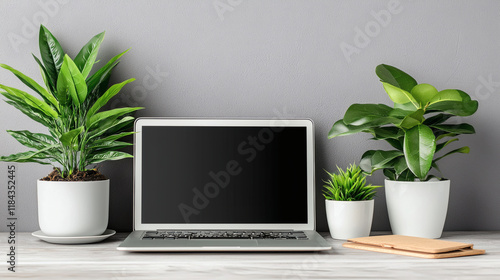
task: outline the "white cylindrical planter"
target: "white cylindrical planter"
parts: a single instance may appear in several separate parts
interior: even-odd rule
[[[38,212],[39,223],[41,231],[48,236],[61,237],[93,236],[100,235],[106,230],[108,222],[109,200],[109,180],[72,182],[64,181],[44,181],[38,180],[37,184]]]
[[[450,184],[449,180],[438,181],[412,182],[385,180],[385,190],[388,213],[393,234],[430,238],[440,238],[442,234],[445,222],[449,200]]]
[[[374,205],[374,200],[360,201],[345,201],[325,200],[327,219],[330,232],[332,238],[345,240],[350,238],[365,237],[370,235],[373,217]]]

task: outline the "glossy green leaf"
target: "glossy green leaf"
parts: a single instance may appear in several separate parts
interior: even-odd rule
[[[59,75],[59,71],[62,65],[63,61],[64,53],[58,41],[52,34],[45,26],[41,25],[39,35],[39,46],[42,59],[44,65],[47,72],[48,76],[52,81],[55,86]]]
[[[424,119],[423,115],[424,113],[425,112],[421,109],[418,109],[418,110],[408,115],[403,119],[399,125],[399,127],[403,128],[404,129],[409,129],[413,127],[423,123]]]
[[[144,107],[127,107],[123,108],[119,108],[101,112],[94,115],[87,121],[87,127],[91,127],[101,122],[102,121],[109,119],[114,120],[119,117],[126,114],[129,114],[135,111],[142,109],[144,109]]]
[[[420,106],[421,107],[425,106],[426,104],[435,98],[438,94],[438,93],[437,89],[433,86],[429,84],[419,84],[413,87],[412,91],[411,89],[411,94],[415,99]]]
[[[391,122],[393,118],[389,118],[389,115],[393,109],[385,104],[352,104],[348,109],[345,114],[343,119],[345,124],[350,125],[358,126],[366,124],[371,123],[378,125],[386,124]]]
[[[378,150],[372,155],[371,159],[372,171],[374,171],[380,169],[386,168],[388,163],[401,156],[404,154],[400,151],[392,150],[394,151],[388,151]]]
[[[385,90],[389,96],[390,98],[394,103],[401,104],[411,103],[416,109],[420,108],[419,104],[411,94],[411,93],[400,88],[394,86],[388,83],[383,83],[383,85]]]
[[[96,35],[85,45],[82,48],[75,58],[74,62],[78,68],[78,69],[82,74],[84,78],[87,78],[95,62],[98,52],[100,45],[104,38],[105,32]]]
[[[388,127],[377,127],[373,129],[374,135],[374,139],[378,140],[393,139],[398,139],[402,136],[404,135],[404,131],[401,129],[396,127],[390,126],[386,126]]]
[[[78,106],[83,103],[87,95],[87,86],[85,80],[83,76],[80,72],[75,64],[69,56],[65,55],[63,64],[60,70],[58,81],[58,92],[64,93],[68,93],[72,100],[74,104]]]
[[[429,126],[433,125],[440,124],[446,121],[454,115],[448,114],[441,113],[427,118],[423,123],[424,124]]]
[[[87,158],[88,164],[99,163],[105,161],[109,161],[118,160],[126,158],[133,158],[133,156],[125,152],[117,151],[105,151],[107,152],[100,153],[93,155],[88,159]]]
[[[408,169],[408,167],[406,163],[406,160],[404,156],[399,156],[401,157],[396,158],[393,163],[394,170],[397,176],[401,175],[404,171]]]
[[[358,126],[346,125],[342,119],[336,122],[335,122],[328,134],[328,138],[330,139],[339,136],[344,136],[353,134],[361,132],[368,130],[371,126],[371,125]]]
[[[52,80],[48,74],[48,73],[46,69],[40,60],[33,54],[32,55],[33,57],[39,66],[40,68],[41,73],[45,83],[46,87],[49,91],[54,92],[56,91],[55,81]]]
[[[389,65],[381,64],[376,67],[375,72],[382,82],[388,83],[394,86],[402,89],[410,93],[413,87],[417,85],[417,83],[415,79],[403,71],[395,67]]]
[[[436,141],[438,141],[446,137],[454,137],[458,135],[459,134],[453,133],[445,133],[437,135],[436,131],[435,133],[434,133],[436,137]]]
[[[31,107],[26,104],[20,104],[14,101],[5,101],[5,102],[14,107],[33,120],[47,127],[50,127],[51,125],[50,119],[42,112],[41,111]],[[3,94],[5,93],[0,93]]]
[[[397,181],[413,181],[415,180],[415,176],[410,169],[408,169],[404,171],[398,176]]]
[[[83,132],[84,128],[83,126],[76,128],[69,131],[63,134],[62,135],[59,139],[65,146],[73,146],[79,135]]]
[[[2,85],[0,85],[0,88],[4,89],[7,92],[2,93],[5,97],[21,104],[24,103],[32,107],[37,109],[44,114],[49,117],[54,118],[58,117],[58,113],[53,109],[46,103],[27,93],[23,91],[13,88]]]
[[[437,144],[436,147],[436,151],[434,152],[438,152],[439,151],[451,143],[455,141],[456,141],[460,140],[458,138],[455,138],[451,139],[445,142]]]
[[[449,89],[438,92],[433,98],[429,100],[430,104],[434,104],[439,102],[450,101],[456,101],[461,102],[462,100],[462,95],[461,95],[459,90]]]
[[[137,132],[133,132],[133,131],[131,132],[123,132],[111,135],[104,138],[99,139],[94,141],[94,144],[96,144],[108,141],[114,141],[122,138],[128,136],[135,134]]]
[[[118,64],[118,60],[126,53],[130,50],[127,50],[123,52],[117,55],[108,61],[105,66],[104,66],[97,71],[91,76],[87,79],[87,85],[89,89],[89,90],[93,90],[98,83],[103,80],[103,76],[109,74],[112,69]]]
[[[52,94],[51,94],[44,88],[32,79],[19,71],[9,66],[4,64],[0,64],[0,68],[1,67],[10,71],[26,85],[30,88],[36,92],[43,98],[45,102],[51,104],[58,110],[59,110],[59,104]]]
[[[451,90],[458,92],[461,98],[461,101],[451,101],[449,100],[437,102],[429,105],[426,112],[443,112],[459,116],[469,116],[473,114],[477,111],[478,107],[478,102],[474,100],[471,100],[470,96],[466,93],[460,90]]]
[[[372,172],[372,168],[371,159],[373,155],[376,151],[374,150],[368,150],[362,155],[359,166],[365,172],[369,174],[373,173]]]
[[[434,162],[436,162],[447,156],[452,155],[450,154],[461,153],[468,153],[470,152],[470,148],[468,146],[464,146],[464,147],[459,148],[451,151],[435,159]]]
[[[7,132],[17,140],[21,144],[30,148],[41,149],[45,148],[56,143],[55,139],[52,136],[40,133],[32,133],[28,131],[24,130],[20,131],[7,130]]]
[[[383,174],[387,177],[387,179],[395,181],[396,179],[396,175],[394,169],[388,168],[387,168],[383,170]]]
[[[449,124],[432,125],[431,127],[447,132],[451,133],[460,134],[474,134],[475,130],[473,126],[469,124],[465,123],[455,125]]]
[[[436,142],[435,137],[431,129],[425,125],[418,125],[406,131],[404,141],[404,152],[407,164],[412,173],[422,180],[424,180],[431,167],[432,161],[436,148]]]
[[[96,114],[98,110],[104,106],[110,99],[120,92],[121,89],[127,84],[135,80],[136,79],[129,79],[121,83],[111,86],[99,99],[98,98],[92,107],[89,110],[87,114],[87,118],[86,122],[88,123],[92,117]]]

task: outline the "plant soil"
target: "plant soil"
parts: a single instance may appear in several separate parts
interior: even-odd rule
[[[84,171],[77,171],[79,170],[74,171],[71,175],[64,178],[61,175],[58,169],[54,168],[54,170],[47,176],[41,179],[43,181],[92,181],[107,180],[107,177],[102,174],[96,169],[92,169]]]

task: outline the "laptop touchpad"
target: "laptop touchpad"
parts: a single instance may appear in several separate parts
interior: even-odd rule
[[[240,240],[191,240],[187,243],[185,243],[190,245],[188,246],[212,247],[256,247],[259,243],[255,240],[244,240],[238,239]]]

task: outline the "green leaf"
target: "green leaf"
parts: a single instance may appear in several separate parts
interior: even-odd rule
[[[438,135],[437,134],[437,133],[434,134],[438,137],[436,137],[436,141],[438,141],[446,137],[454,137],[458,135],[459,134],[451,133],[445,133]]]
[[[399,127],[403,128],[404,129],[409,129],[417,125],[421,124],[424,120],[423,113],[424,115],[424,110],[422,109],[418,109],[418,110],[408,115],[403,119],[399,125]]]
[[[44,100],[46,102],[53,105],[53,106],[59,110],[59,104],[52,94],[51,94],[44,88],[32,79],[19,71],[9,66],[4,64],[0,64],[0,68],[1,67],[10,71],[26,85],[33,90],[39,94]]]
[[[402,156],[404,154],[400,151],[395,151],[397,150],[389,151],[377,150],[373,155],[371,158],[372,172],[376,170],[381,169],[388,167],[387,163],[389,163],[398,157]]]
[[[49,135],[38,133],[32,133],[26,130],[18,131],[7,130],[8,133],[15,138],[18,142],[27,147],[36,149],[40,150],[45,148],[56,143],[55,139]]]
[[[353,134],[361,132],[368,131],[371,126],[372,128],[372,126],[368,124],[369,125],[358,126],[346,125],[342,119],[336,122],[335,122],[328,134],[328,138],[330,139],[339,136],[344,136]]]
[[[386,179],[392,180],[396,180],[396,175],[394,170],[392,169],[387,168],[383,170],[383,174],[388,178]]]
[[[119,151],[107,151],[105,152],[92,155],[88,160],[87,159],[89,165],[90,164],[97,163],[105,161],[109,161],[118,160],[126,158],[133,158],[133,156],[127,153]]]
[[[410,93],[413,87],[417,85],[417,83],[415,79],[403,71],[395,67],[389,65],[381,64],[376,67],[375,72],[382,82],[388,83],[394,86],[402,89]]]
[[[408,169],[408,167],[406,163],[406,160],[404,156],[403,156],[396,158],[393,163],[394,169],[394,170],[397,176],[400,176],[404,171]]]
[[[41,70],[41,73],[47,88],[48,89],[52,92],[54,92],[56,91],[56,87],[53,80],[50,78],[46,69],[43,65],[41,61],[33,54],[32,55],[33,57],[39,66]]]
[[[15,154],[12,154],[8,156],[0,156],[0,162],[17,162],[21,163],[32,162],[42,164],[49,164],[51,163],[40,161],[45,158],[41,157],[36,157],[36,152],[34,151],[29,151],[27,152],[23,152]]]
[[[89,137],[89,139],[93,139],[99,136],[104,135],[109,135],[114,133],[111,132],[115,131],[118,132],[116,128],[120,128],[123,124],[127,124],[130,123],[131,116],[130,116],[123,117],[125,118],[109,121],[104,123],[94,128],[90,129],[88,133]]]
[[[404,135],[404,131],[401,129],[397,127],[377,127],[373,129],[374,133],[374,139],[378,140],[393,139],[398,139],[402,136]]]
[[[114,141],[122,138],[136,133],[136,132],[131,131],[133,132],[124,132],[116,134],[111,135],[104,138],[93,141],[94,144],[100,143],[108,141]]]
[[[49,119],[47,117],[43,112],[25,104],[21,104],[17,102],[13,101],[5,101],[5,102],[14,107],[33,120],[47,127],[51,127],[52,126]],[[0,93],[3,94],[4,96],[4,93]]]
[[[450,101],[456,101],[461,102],[462,100],[462,95],[461,95],[459,90],[451,89],[448,89],[441,91],[434,96],[434,97],[429,100],[430,104],[434,104],[439,102]]]
[[[18,103],[19,104],[25,104],[31,107],[35,108],[47,116],[52,118],[56,118],[59,116],[57,112],[51,108],[48,104],[25,92],[17,89],[5,86],[0,84],[0,88],[4,89],[6,92],[2,93],[5,97]]]
[[[413,87],[412,91],[411,89],[411,94],[420,105],[420,108],[424,106],[438,95],[438,93],[437,89],[433,86],[429,84],[419,84]]]
[[[87,86],[85,80],[83,76],[79,71],[77,67],[68,55],[65,55],[63,64],[60,70],[57,87],[58,89],[58,93],[61,95],[68,93],[72,100],[75,105],[79,106],[85,99],[87,95]],[[60,98],[64,100],[64,95]]]
[[[359,166],[365,172],[369,174],[373,173],[372,172],[372,168],[371,159],[373,155],[377,151],[373,150],[368,150],[362,155]]]
[[[39,45],[41,57],[47,71],[48,76],[51,80],[55,86],[59,75],[59,71],[62,65],[63,61],[64,53],[58,41],[50,32],[45,26],[41,25],[39,35]]]
[[[91,77],[87,78],[87,84],[88,88],[93,90],[97,84],[101,81],[102,81],[103,76],[110,72],[118,63],[118,61],[121,57],[122,56],[130,50],[125,50],[125,51],[117,55],[108,61],[107,64],[94,73]]]
[[[461,123],[461,124],[454,125],[450,124],[432,125],[431,127],[447,132],[451,133],[460,134],[474,134],[475,130],[473,126],[469,124],[465,123]]]
[[[411,94],[410,92],[404,90],[387,83],[382,82],[385,90],[393,102],[399,104],[405,104],[411,102],[416,109],[420,108],[419,104]]]
[[[436,147],[436,151],[434,152],[437,152],[444,148],[445,147],[449,144],[455,141],[456,141],[460,140],[458,138],[454,138],[452,139],[451,139],[445,142],[437,144]]]
[[[436,162],[449,155],[457,153],[468,153],[470,152],[470,148],[468,146],[464,146],[464,147],[459,148],[451,151],[435,159],[434,162]]]
[[[352,104],[347,110],[343,119],[345,124],[350,125],[358,126],[370,123],[377,125],[387,124],[396,119],[388,116],[393,110],[392,108],[384,104]]]
[[[436,148],[436,142],[435,137],[431,129],[425,125],[418,125],[406,131],[404,141],[404,152],[407,164],[409,168],[416,176],[422,180],[424,180],[431,167],[432,161]]]
[[[62,135],[59,139],[63,145],[72,147],[79,135],[83,132],[84,128],[83,126],[82,126],[75,129],[69,131],[63,134]]]
[[[415,180],[415,176],[410,169],[406,169],[408,170],[403,171],[401,175],[398,176],[397,180],[400,181],[413,181]]]
[[[470,96],[466,93],[460,90],[454,90],[460,94],[462,101],[440,101],[429,105],[426,112],[444,112],[460,116],[469,116],[473,114],[477,111],[478,107],[478,102],[471,100]]]
[[[125,107],[123,108],[119,108],[101,112],[94,115],[87,121],[87,127],[91,127],[99,123],[108,119],[113,120],[123,115],[131,113],[137,110],[144,109],[144,107],[135,107],[131,108],[129,107]]]
[[[87,113],[87,123],[89,122],[91,117],[113,97],[120,92],[121,89],[127,84],[135,80],[136,79],[129,79],[121,83],[117,84],[116,84],[112,86],[98,99],[96,101],[92,107],[91,107]]]
[[[98,52],[100,45],[104,38],[105,32],[101,33],[96,35],[85,45],[82,48],[75,58],[74,62],[78,68],[78,69],[82,74],[85,79],[90,72],[95,62]]]
[[[423,123],[424,124],[429,126],[433,125],[440,124],[446,121],[454,115],[448,114],[441,113],[427,118]]]

